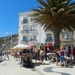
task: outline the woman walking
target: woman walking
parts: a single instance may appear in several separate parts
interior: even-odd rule
[[[65,68],[66,66],[66,60],[64,56],[65,56],[65,52],[63,47],[61,47],[60,50],[60,55],[59,53],[60,57],[60,65],[61,67],[63,62],[64,66]]]
[[[60,55],[60,51],[57,47],[56,49],[56,66],[58,66],[58,63],[60,59],[59,53]]]
[[[44,63],[45,51],[41,49],[40,52],[40,59],[42,63],[43,66]]]

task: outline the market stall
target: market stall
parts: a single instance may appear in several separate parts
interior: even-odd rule
[[[15,46],[12,48],[12,49],[16,51],[19,51],[20,55],[19,56],[21,60],[22,61],[20,61],[22,66],[27,65],[28,66],[32,64],[32,55],[29,50],[29,46],[27,45],[20,44]]]

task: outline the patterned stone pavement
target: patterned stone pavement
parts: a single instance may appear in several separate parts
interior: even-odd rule
[[[45,61],[45,65],[35,66],[37,67],[35,67],[38,72],[42,73],[42,75],[75,75],[75,65],[72,65],[65,67],[56,66],[55,63],[53,63],[49,64],[49,61]]]
[[[40,75],[40,73],[39,73],[34,69],[36,68],[29,68],[21,67],[21,64],[20,66],[19,61],[14,61],[14,58],[10,56],[10,60],[6,60],[8,59],[6,58],[7,59],[1,62],[0,60],[0,75]]]
[[[75,75],[75,65],[70,66],[72,67],[63,68],[65,67],[56,66],[55,63],[53,63],[49,64],[49,61],[45,61],[45,65],[38,64],[36,64],[40,62],[38,61],[35,62],[36,61],[32,61],[36,63],[34,64],[35,66],[35,68],[28,68],[22,67],[19,63],[19,61],[14,61],[14,58],[10,56],[10,60],[6,60],[8,59],[6,58],[7,59],[1,62],[0,63],[0,75]]]

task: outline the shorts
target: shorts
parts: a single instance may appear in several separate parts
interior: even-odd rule
[[[56,60],[56,62],[59,62],[60,59],[57,55]]]
[[[42,62],[44,60],[44,56],[41,56],[40,59]]]
[[[60,62],[66,62],[66,60],[64,56],[60,56]]]

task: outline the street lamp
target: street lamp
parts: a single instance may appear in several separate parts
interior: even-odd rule
[[[7,50],[7,48],[6,37],[7,37],[6,35],[5,40],[5,44]],[[7,35],[8,35],[8,32],[4,33]]]
[[[11,48],[10,46],[11,50],[11,54],[12,52],[12,31],[11,34]]]

